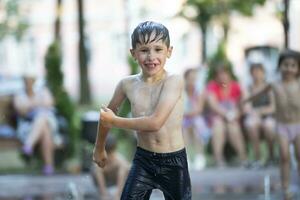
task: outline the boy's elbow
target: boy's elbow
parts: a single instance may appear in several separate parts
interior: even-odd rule
[[[151,125],[152,129],[151,127],[152,130],[150,130],[156,132],[160,130],[163,125],[163,123],[159,120],[153,120],[152,123],[152,127]]]

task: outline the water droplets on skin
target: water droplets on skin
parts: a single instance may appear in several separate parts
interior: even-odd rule
[[[137,114],[140,116],[146,116],[150,114],[151,113],[151,109],[149,109],[153,107],[154,90],[152,85],[150,85],[144,84],[144,85],[137,89],[135,95],[139,99],[143,98],[143,102],[142,107],[144,107],[144,109],[139,109],[137,110]]]

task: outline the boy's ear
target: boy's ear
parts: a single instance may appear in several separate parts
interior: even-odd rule
[[[136,59],[135,57],[135,53],[134,49],[130,49],[130,52],[133,58]]]
[[[168,48],[167,57],[168,58],[170,58],[172,54],[173,48],[173,46],[171,46]]]

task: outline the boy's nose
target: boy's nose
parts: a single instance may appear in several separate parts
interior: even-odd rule
[[[148,54],[147,58],[151,60],[152,59],[154,58],[154,52],[150,51]]]

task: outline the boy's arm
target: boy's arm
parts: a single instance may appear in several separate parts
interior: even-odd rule
[[[105,149],[105,144],[107,135],[110,128],[104,126],[101,117],[101,113],[100,113],[98,125],[97,133],[94,151],[93,159],[100,167],[104,167],[105,165],[106,156]],[[115,112],[117,112],[119,107],[125,98],[126,97],[122,87],[122,80],[117,86],[112,99],[111,100],[108,106],[108,108],[109,108]]]
[[[183,87],[183,79],[179,76],[174,76],[169,77],[165,82],[159,99],[159,100],[155,109],[153,113],[149,116],[140,117],[134,118],[124,118],[113,115],[115,114],[109,109],[103,108],[101,112],[102,119],[106,126],[114,126],[120,128],[131,129],[141,131],[158,131],[163,125],[172,111],[177,102],[182,95]]]

